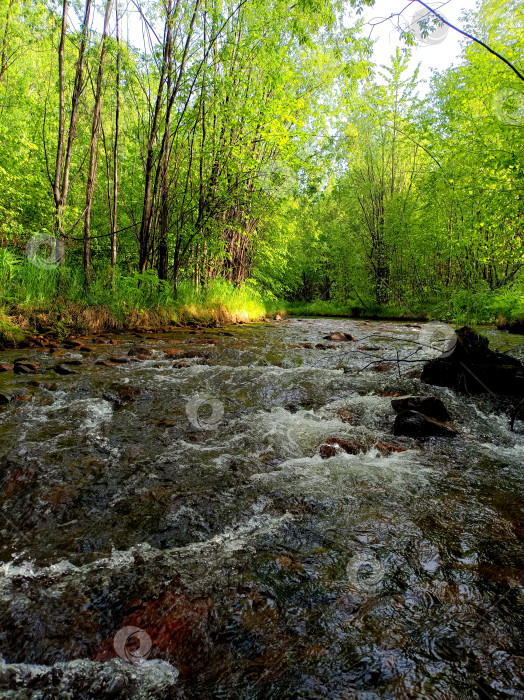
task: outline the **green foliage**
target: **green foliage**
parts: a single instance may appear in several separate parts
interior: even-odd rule
[[[243,3],[182,3],[170,59],[166,62],[164,12],[158,4],[145,3],[144,31],[155,30],[145,52],[110,36],[102,85],[102,108],[90,229],[91,267],[86,285],[83,233],[94,90],[82,90],[72,149],[70,187],[66,204],[58,214],[52,187],[60,108],[57,56],[61,26],[59,9],[52,3],[14,1],[0,5],[0,23],[5,25],[6,54],[11,57],[0,80],[0,298],[6,308],[70,303],[107,308],[117,319],[141,310],[217,307],[238,316],[260,317],[283,299],[295,313],[390,315],[488,321],[521,317],[524,280],[524,210],[521,194],[524,171],[523,88],[506,66],[477,44],[465,43],[462,63],[434,77],[426,100],[420,100],[418,77],[408,73],[409,49],[397,50],[386,67],[371,65],[369,41],[339,18],[344,5],[337,0],[303,1],[290,5],[253,0]],[[512,0],[484,0],[469,18],[467,28],[515,62],[522,56],[522,4]],[[23,252],[33,232],[63,232],[65,263],[49,270],[32,265]],[[69,23],[64,63],[66,127],[69,120],[79,41],[78,28]],[[96,76],[101,47],[98,34],[88,32],[85,75]],[[118,182],[117,265],[111,269],[110,233],[116,173]],[[118,171],[114,170],[113,153],[116,137],[117,73],[120,77]],[[145,208],[147,151],[151,151],[152,210]],[[141,221],[151,220],[151,233],[143,246]],[[170,113],[167,86],[178,85]],[[373,0],[351,0],[350,5],[358,11]],[[186,42],[190,49],[183,63]]]

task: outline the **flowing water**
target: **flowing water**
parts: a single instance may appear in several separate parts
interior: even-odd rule
[[[517,420],[514,433],[491,397],[468,397],[420,384],[421,358],[439,354],[431,349],[453,333],[447,326],[315,319],[197,331],[115,336],[119,346],[85,341],[92,352],[27,350],[0,353],[0,363],[22,356],[42,363],[39,375],[0,374],[0,391],[12,397],[0,411],[0,460],[2,484],[0,511],[0,698],[379,698],[524,698],[524,656],[521,633],[524,616],[524,425]],[[391,395],[433,394],[447,405],[460,437],[423,440],[393,437]],[[491,330],[491,345],[524,359],[524,338]],[[323,459],[318,448],[331,437],[349,441],[360,452]],[[148,359],[105,366],[94,361],[123,356],[136,345],[150,348]],[[353,333],[357,342],[329,342],[322,335],[339,330]],[[72,362],[76,375],[60,376],[48,370],[59,362]]]

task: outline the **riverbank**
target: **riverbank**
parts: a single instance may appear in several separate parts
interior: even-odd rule
[[[115,333],[131,331],[166,331],[171,328],[188,326],[213,327],[239,323],[248,323],[279,317],[286,312],[276,313],[263,308],[230,308],[220,304],[211,306],[197,305],[183,305],[176,307],[158,307],[151,309],[128,308],[116,315],[108,306],[97,306],[93,307],[78,303],[65,302],[51,306],[45,305],[11,309],[10,313],[0,312],[0,349],[17,346],[24,347],[42,337],[59,339],[71,335],[106,332]]]
[[[504,295],[495,293],[464,295],[460,293],[451,294],[448,299],[428,303],[424,308],[410,308],[406,305],[394,305],[380,306],[369,303],[366,305],[357,301],[342,302],[317,300],[310,302],[284,302],[283,307],[287,315],[301,317],[319,317],[362,318],[369,320],[414,321],[420,322],[429,321],[439,321],[461,325],[496,325],[498,329],[522,335],[524,327],[524,295],[514,292]]]
[[[286,313],[277,301],[267,300],[255,289],[247,285],[236,287],[222,280],[215,280],[205,288],[196,289],[188,283],[181,285],[175,297],[172,291],[157,280],[133,280],[127,285],[125,278],[116,279],[114,289],[98,280],[87,292],[70,275],[61,286],[53,279],[53,285],[46,284],[47,278],[41,276],[33,287],[20,285],[5,290],[3,309],[0,305],[0,348],[28,343],[36,336],[60,338],[70,335],[90,333],[159,330],[166,330],[171,327],[191,325],[212,326],[258,321]],[[62,289],[64,293],[57,295],[56,289]]]
[[[166,330],[178,326],[195,326],[210,327],[288,317],[323,317],[412,322],[439,321],[473,325],[489,324],[512,333],[522,333],[524,326],[523,304],[517,294],[510,298],[493,295],[489,297],[473,296],[467,301],[451,297],[444,303],[428,305],[426,309],[411,309],[406,306],[377,306],[356,301],[340,302],[332,301],[294,302],[282,301],[262,292],[252,284],[235,286],[220,279],[214,280],[204,288],[196,289],[189,283],[182,284],[174,297],[172,291],[158,281],[118,278],[113,291],[99,280],[86,294],[81,284],[69,275],[65,284],[59,284],[55,278],[51,286],[47,277],[39,276],[35,281],[27,277],[27,284],[8,287],[4,294],[4,305],[0,309],[0,347],[23,346],[41,336],[58,339],[71,335],[91,333],[116,333],[130,331]],[[56,289],[63,287],[65,294],[57,296]]]

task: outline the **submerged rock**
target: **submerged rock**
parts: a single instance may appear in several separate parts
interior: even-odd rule
[[[441,356],[425,364],[421,379],[424,383],[451,388],[456,391],[474,394],[489,393],[505,396],[520,397],[524,396],[524,365],[518,360],[508,355],[489,350],[489,340],[468,327],[457,330],[448,348]]]
[[[411,397],[396,398],[392,399],[391,404],[396,414],[410,410],[419,412],[426,416],[442,422],[451,421],[450,416],[444,404],[439,398],[431,396],[409,396]]]
[[[394,436],[404,436],[417,438],[436,437],[455,437],[458,433],[451,425],[437,420],[414,410],[404,410],[396,416],[393,430]]]
[[[6,663],[0,657],[0,682],[1,696],[7,698],[104,698],[111,698],[115,700],[124,700],[131,697],[140,700],[145,700],[153,697],[159,700],[176,697],[179,672],[173,665],[163,660],[145,660],[140,663],[132,663],[119,659],[113,659],[104,663],[82,659],[65,662],[59,662],[51,666],[23,663]],[[28,693],[27,688],[32,688]]]
[[[375,448],[384,456],[389,456],[394,453],[398,453],[402,452],[407,451],[408,448],[394,445],[380,441],[375,444]]]

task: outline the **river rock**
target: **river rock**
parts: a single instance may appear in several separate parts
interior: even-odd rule
[[[458,433],[452,426],[447,423],[442,422],[418,412],[414,410],[404,410],[396,416],[393,430],[394,436],[404,436],[416,438],[424,438],[436,436],[447,437],[455,437]]]
[[[0,372],[12,372],[14,369],[14,365],[10,364],[0,364]]]
[[[10,402],[10,398],[7,395],[3,394],[0,393],[0,406],[6,405]]]
[[[129,350],[128,355],[131,356],[143,357],[147,357],[151,356],[152,352],[150,349],[144,346],[135,346]]]
[[[33,374],[37,372],[40,367],[40,363],[36,362],[21,360],[15,360],[14,365],[14,374]]]
[[[499,316],[497,326],[499,330],[505,330],[511,333],[518,334],[524,334],[524,317],[523,317],[509,321],[505,316]]]
[[[446,422],[452,420],[444,404],[439,398],[431,396],[409,396],[411,397],[396,398],[392,399],[391,404],[396,414],[409,410],[416,411],[426,416],[442,422]]]
[[[53,371],[58,374],[63,376],[68,375],[77,374],[77,372],[64,364],[60,364],[53,367]]]
[[[375,444],[375,448],[384,456],[389,456],[394,453],[398,453],[402,452],[407,451],[408,448],[394,445],[380,441]]]
[[[359,446],[344,439],[332,437],[324,441],[324,442],[320,447],[319,453],[322,459],[327,459],[341,452],[354,455],[359,454],[362,450]]]
[[[515,426],[515,422],[518,420],[524,421],[524,397],[513,409],[511,413],[511,417],[510,428],[512,432]]]
[[[503,396],[520,397],[524,396],[524,365],[518,360],[508,355],[489,350],[489,340],[468,327],[463,327],[455,332],[455,336],[447,349],[441,356],[425,363],[421,379],[424,383],[452,388],[453,390],[472,394],[491,393]]]
[[[326,340],[330,340],[339,342],[343,342],[354,341],[354,337],[350,334],[343,332],[333,332],[323,337]]]

